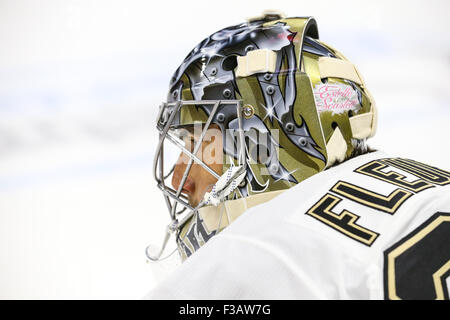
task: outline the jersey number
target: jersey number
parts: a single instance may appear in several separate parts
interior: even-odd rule
[[[447,280],[450,276],[450,213],[445,213],[437,212],[425,222],[400,241],[395,244],[384,252],[384,287],[386,299],[439,299],[437,300],[449,299]]]

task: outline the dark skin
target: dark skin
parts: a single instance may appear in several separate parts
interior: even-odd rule
[[[183,187],[182,192],[188,196],[189,204],[194,207],[198,205],[202,200],[205,193],[210,191],[217,181],[217,179],[199,164],[194,161],[188,175]],[[223,147],[222,134],[218,126],[213,124],[208,129],[196,156],[201,160],[220,176],[223,169]],[[172,185],[176,191],[181,182],[184,173],[190,158],[182,151],[175,166],[172,178]],[[183,138],[187,149],[193,153],[194,145],[198,140],[201,131],[189,130],[185,131]]]

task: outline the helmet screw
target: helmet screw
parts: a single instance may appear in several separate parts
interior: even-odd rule
[[[301,145],[299,146],[305,147],[307,145],[307,141],[305,137],[300,137],[302,138],[299,138],[298,143]]]
[[[246,104],[245,106],[244,104],[243,111],[244,117],[247,119],[251,118],[254,114],[254,110],[253,106],[249,105],[251,104]]]
[[[173,91],[172,95],[173,99],[177,99],[178,95],[178,90],[174,90],[176,91]]]
[[[273,86],[269,86],[266,88],[266,92],[270,95],[272,95],[275,91],[274,87]]]
[[[269,172],[272,174],[274,174],[278,172],[279,168],[278,164],[274,163],[270,165],[269,168]]]
[[[290,132],[293,132],[295,127],[293,123],[289,122],[286,124],[286,130]]]
[[[246,185],[246,181],[247,180],[243,179],[238,186],[240,187],[244,187]]]
[[[223,96],[226,98],[230,98],[232,95],[231,90],[229,89],[225,89],[223,92]]]
[[[226,119],[225,118],[224,114],[220,113],[217,115],[217,120],[218,122],[222,122]]]
[[[271,80],[273,75],[270,73],[266,73],[267,74],[264,74],[263,78],[265,79],[263,80],[269,81]]]
[[[254,50],[254,46],[253,45],[249,45],[245,47],[245,50],[246,52]]]
[[[218,70],[217,69],[216,67],[215,67],[211,69],[210,74],[211,76],[215,76],[216,75]]]

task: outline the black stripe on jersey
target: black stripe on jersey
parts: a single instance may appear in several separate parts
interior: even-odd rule
[[[386,196],[380,194],[363,188],[344,181],[339,181],[329,190],[363,205],[386,212],[393,215],[398,209],[413,193],[399,188],[396,189]]]

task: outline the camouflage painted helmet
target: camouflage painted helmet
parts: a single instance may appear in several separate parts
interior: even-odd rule
[[[357,69],[341,53],[319,40],[318,28],[315,19],[310,17],[285,18],[279,13],[267,12],[261,16],[240,24],[220,30],[202,41],[188,55],[172,77],[167,100],[161,107],[157,126],[163,140],[171,128],[201,123],[207,126],[214,124],[220,128],[223,134],[224,173],[233,165],[245,164],[245,179],[226,197],[228,201],[286,189],[325,169],[336,161],[342,161],[351,155],[357,145],[374,135],[376,128],[376,109],[374,101]],[[205,227],[205,215],[191,215],[180,224],[174,206],[169,204],[173,221],[172,230],[177,230],[178,242],[183,257],[188,256],[222,228]],[[157,165],[161,163],[162,152],[158,151],[155,160],[155,177],[167,200],[175,200],[188,207],[187,202],[177,190],[173,190],[165,184],[163,171],[158,172]],[[260,144],[262,135],[267,143]],[[263,145],[266,150],[256,152]],[[195,212],[197,208],[188,208]]]

